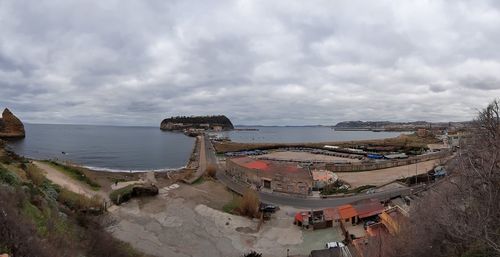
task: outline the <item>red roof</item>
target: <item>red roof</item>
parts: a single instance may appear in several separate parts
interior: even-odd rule
[[[256,160],[242,165],[248,168],[255,169],[263,170],[267,170],[269,167],[269,166],[266,162],[262,161],[258,161]]]
[[[295,176],[299,176],[310,177],[309,173],[305,169],[300,167],[295,163],[277,162],[273,161],[265,160],[254,159],[249,157],[238,157],[230,159],[235,163],[246,168],[251,169],[259,170],[269,172],[287,174],[294,174]]]
[[[356,211],[353,207],[352,205],[348,204],[346,205],[344,205],[337,207],[339,214],[342,219],[346,219],[351,218],[357,216],[357,212]]]

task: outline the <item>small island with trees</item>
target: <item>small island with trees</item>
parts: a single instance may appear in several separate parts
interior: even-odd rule
[[[176,131],[199,130],[210,130],[219,131],[230,130],[234,129],[234,127],[230,120],[224,115],[215,115],[211,116],[178,116],[165,119],[161,122],[160,127],[161,130],[170,131]]]

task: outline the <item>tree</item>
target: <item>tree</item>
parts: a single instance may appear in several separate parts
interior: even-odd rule
[[[500,256],[500,112],[500,102],[495,100],[483,110],[479,114],[468,131],[468,135],[464,138],[455,158],[448,163],[447,168],[449,176],[441,183],[425,193],[421,200],[414,205],[410,213],[411,219],[407,221],[398,237],[394,241],[386,250],[386,256]]]
[[[247,216],[251,218],[254,218],[258,216],[259,207],[260,201],[258,195],[255,191],[251,189],[247,189],[244,194],[243,193],[242,199],[240,202],[239,211],[241,215]]]
[[[260,253],[255,252],[257,251],[252,251],[249,253],[247,253],[242,256],[245,257],[262,257],[262,254]]]

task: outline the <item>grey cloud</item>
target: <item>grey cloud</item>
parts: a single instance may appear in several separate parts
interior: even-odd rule
[[[500,54],[497,43],[500,39],[500,10],[496,1],[440,1],[422,2],[310,1],[306,2],[276,1],[134,1],[75,1],[45,0],[33,2],[0,0],[0,106],[8,106],[27,122],[155,125],[165,116],[224,113],[238,124],[291,125],[310,124],[331,124],[343,120],[468,120],[493,97],[500,94]]]

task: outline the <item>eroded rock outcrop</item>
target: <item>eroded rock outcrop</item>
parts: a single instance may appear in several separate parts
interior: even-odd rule
[[[3,111],[2,116],[0,120],[0,138],[21,138],[25,137],[25,131],[23,123],[8,109],[7,108]]]

